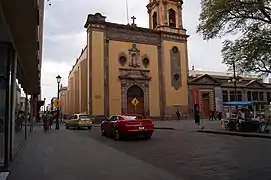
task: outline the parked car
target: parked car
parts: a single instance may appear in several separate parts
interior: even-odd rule
[[[91,118],[91,116],[87,114],[76,114],[72,115],[68,120],[67,119],[65,123],[66,129],[73,128],[79,129],[82,128],[86,128],[91,129],[92,127],[92,123],[94,120],[94,118]]]
[[[152,136],[154,128],[154,125],[152,120],[148,118],[144,118],[140,115],[134,114],[126,114],[122,115],[114,115],[109,118],[105,120],[101,123],[101,132],[103,136],[109,136],[113,137],[117,140],[124,139],[122,138],[134,136],[137,137],[142,137],[146,139],[150,139]]]

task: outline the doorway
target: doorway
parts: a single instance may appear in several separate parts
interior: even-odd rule
[[[209,118],[210,110],[210,102],[209,93],[202,93],[202,105],[203,105],[202,109],[204,118]]]
[[[141,87],[140,87],[136,85],[132,85],[127,91],[127,112],[130,114],[137,114],[144,115],[144,92]]]

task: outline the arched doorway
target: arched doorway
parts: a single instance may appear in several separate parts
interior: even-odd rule
[[[153,25],[153,29],[155,29],[157,26],[157,18],[158,20],[157,16],[157,12],[154,12],[152,16]]]
[[[175,9],[174,11],[171,7],[171,10],[170,8],[168,12],[169,14],[169,26],[171,27],[175,27],[176,29],[176,14]]]
[[[136,85],[132,85],[127,91],[127,112],[131,114],[139,114],[144,115],[144,92],[141,87],[140,87]],[[137,102],[137,104],[133,104],[136,102]]]

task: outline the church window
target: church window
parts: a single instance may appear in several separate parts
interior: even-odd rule
[[[148,58],[146,57],[144,57],[142,61],[142,62],[145,68],[146,67],[147,68],[150,62]]]
[[[172,27],[176,27],[176,14],[175,9],[174,11],[171,7],[171,10],[170,8],[168,12],[169,20],[169,26]]]
[[[176,46],[172,47],[172,49],[173,53],[177,53],[179,51],[177,47]]]
[[[123,53],[122,52],[119,56],[119,63],[123,66],[126,64],[127,60],[127,58],[125,54]]]
[[[177,74],[174,74],[174,80],[177,81],[178,81],[180,77],[179,74],[175,73]]]
[[[157,27],[157,12],[154,12],[152,16],[153,25],[153,29]]]

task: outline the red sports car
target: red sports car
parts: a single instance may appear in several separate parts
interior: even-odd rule
[[[134,114],[125,114],[123,115],[114,115],[112,116],[108,119],[104,120],[101,124],[101,132],[103,136],[109,136],[113,137],[117,140],[124,139],[122,138],[133,136],[139,137],[143,137],[146,139],[150,139],[153,133],[154,127],[153,120],[144,118],[140,115]]]

